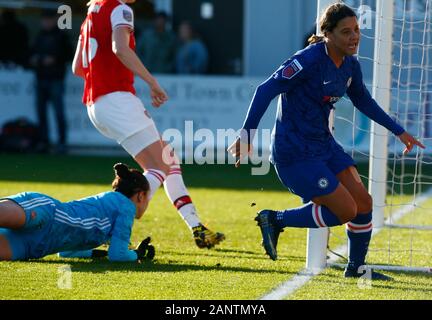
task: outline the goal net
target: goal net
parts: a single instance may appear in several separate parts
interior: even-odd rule
[[[379,269],[432,272],[432,98],[432,0],[347,0],[343,2],[358,12],[362,37],[358,57],[361,64],[366,85],[380,105],[410,133],[426,145],[426,151],[416,147],[408,154],[403,156],[404,145],[395,137],[385,129],[375,124],[353,107],[349,99],[344,99],[336,105],[334,120],[334,136],[358,162],[363,181],[374,199],[374,233],[370,245],[367,262]],[[317,267],[341,263],[341,257],[347,257],[347,241],[343,227],[322,231],[309,231],[308,256],[308,267]],[[312,247],[320,237],[328,237],[328,241],[326,253],[321,255],[325,261],[317,261],[316,249]],[[322,7],[327,1],[317,1]]]

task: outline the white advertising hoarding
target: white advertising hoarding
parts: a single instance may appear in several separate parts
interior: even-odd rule
[[[212,144],[216,149],[224,149],[231,141],[217,138],[217,131],[237,130],[241,127],[250,102],[256,88],[264,79],[255,77],[174,76],[157,75],[159,82],[168,92],[170,100],[158,110],[150,105],[148,88],[143,81],[136,79],[137,93],[154,119],[159,130],[167,139],[173,138],[172,131],[180,133],[183,139],[171,139],[175,147],[181,154],[180,148],[206,144],[205,132],[212,132],[215,138]],[[25,117],[36,123],[36,114],[33,73],[22,70],[2,70],[0,74],[0,125],[19,117]],[[75,146],[87,146],[110,147],[117,146],[115,142],[101,135],[93,126],[88,118],[85,107],[81,101],[83,86],[82,80],[70,74],[67,78],[65,88],[65,105],[68,128],[68,144]],[[370,120],[358,112],[353,116],[354,109],[349,101],[345,97],[336,106],[335,137],[347,151],[356,150],[366,154],[369,149],[369,136]],[[425,110],[425,116],[402,123],[415,135],[419,132],[423,132],[426,144],[432,149],[430,137],[432,130],[431,115],[426,113],[430,105],[420,107]],[[274,99],[262,120],[259,128],[271,130],[274,125],[277,99]],[[57,135],[52,108],[50,108],[50,133],[51,141],[55,142]],[[267,152],[269,145],[268,135],[258,135],[259,148]],[[418,104],[412,104],[413,109],[406,114],[420,113]]]

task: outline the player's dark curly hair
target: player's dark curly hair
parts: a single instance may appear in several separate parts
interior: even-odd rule
[[[349,17],[357,17],[356,13],[348,6],[342,3],[336,3],[329,6],[325,11],[321,17],[319,22],[321,35],[312,35],[308,40],[309,44],[312,44],[320,42],[324,40],[324,36],[326,32],[332,32],[336,27],[339,22],[343,19]]]
[[[130,198],[138,192],[143,191],[147,193],[149,190],[149,184],[147,180],[141,172],[135,169],[131,169],[126,165],[122,163],[118,163],[114,165],[115,177],[112,183],[112,187],[114,191],[119,192],[126,196],[126,197]]]

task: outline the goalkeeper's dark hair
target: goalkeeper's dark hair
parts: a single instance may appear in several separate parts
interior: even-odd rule
[[[342,3],[336,3],[327,7],[320,19],[319,23],[320,29],[320,35],[313,34],[308,40],[309,44],[312,44],[320,42],[324,40],[326,32],[332,32],[337,26],[339,22],[345,18],[350,17],[357,17],[356,12],[348,6]]]
[[[126,196],[126,197],[130,198],[137,193],[141,191],[148,192],[150,188],[147,180],[141,172],[135,169],[131,169],[126,165],[122,163],[118,163],[114,165],[115,177],[112,183],[112,187],[114,191],[119,192]]]

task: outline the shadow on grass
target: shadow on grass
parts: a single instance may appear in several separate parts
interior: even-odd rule
[[[198,256],[215,257],[235,259],[265,260],[266,261],[271,259],[267,256],[266,256],[264,252],[260,253],[251,251],[240,250],[234,249],[220,249],[218,248],[211,251],[198,253],[192,252],[188,252],[166,251],[167,250],[161,251],[161,253],[179,256],[193,256],[197,257]],[[305,262],[305,258],[300,256],[284,255],[278,255],[278,261],[298,261]],[[220,255],[226,253],[230,255]]]
[[[420,280],[429,281],[432,279],[432,275],[427,273],[420,272],[398,271],[383,271],[377,270],[378,272],[382,272],[389,276],[394,278],[393,280],[385,281],[372,281],[372,288],[379,289],[388,289],[392,290],[396,289],[413,291],[422,292],[432,293],[432,288],[428,283],[421,287],[418,286]],[[356,283],[360,279],[350,278],[343,278],[343,268],[337,267],[331,267],[332,270],[340,272],[341,273],[336,275],[334,274],[324,273],[320,275],[320,278],[316,280],[320,283],[339,284]],[[408,275],[416,278],[416,283],[411,282],[402,280],[397,278],[398,275]]]
[[[122,272],[162,272],[173,273],[189,271],[203,271],[240,272],[255,273],[259,274],[263,273],[276,274],[286,274],[288,275],[296,273],[280,270],[269,269],[226,266],[222,263],[218,263],[215,265],[199,265],[178,263],[178,261],[169,260],[168,263],[158,261],[157,259],[153,261],[145,261],[141,263],[131,262],[111,262],[106,259],[97,259],[84,261],[76,259],[59,259],[57,260],[29,260],[33,263],[42,264],[69,265],[73,273],[74,272],[81,272],[102,273],[119,271]]]
[[[424,284],[421,288],[418,284],[414,285],[412,282],[400,281],[400,279],[386,282],[380,281],[381,282],[372,281],[371,289],[384,289],[393,290],[397,289],[407,291],[411,291],[422,292],[432,294],[432,289],[429,284]],[[324,287],[328,285],[351,285],[356,286],[358,279],[348,279],[344,278],[342,273],[339,275],[323,275],[318,279],[314,280],[319,284]]]

